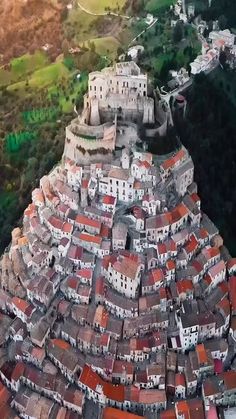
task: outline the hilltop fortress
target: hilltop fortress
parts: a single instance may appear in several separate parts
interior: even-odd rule
[[[115,146],[131,146],[139,140],[137,123],[142,123],[147,126],[155,126],[154,134],[165,135],[167,126],[168,115],[163,110],[156,106],[153,98],[149,97],[147,93],[148,79],[146,74],[142,74],[140,69],[135,62],[123,62],[117,64],[113,67],[104,68],[103,70],[90,73],[88,87],[88,92],[84,97],[84,106],[81,115],[74,119],[66,129],[66,138],[64,154],[64,158],[69,158],[73,160],[83,162],[101,160],[111,161]]]

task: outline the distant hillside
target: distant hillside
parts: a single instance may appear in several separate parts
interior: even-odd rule
[[[51,54],[55,54],[60,51],[62,30],[61,20],[66,1],[60,2],[57,0],[0,0],[0,53],[3,62],[7,62],[10,58],[18,56],[24,53],[41,47],[47,43],[52,45]]]

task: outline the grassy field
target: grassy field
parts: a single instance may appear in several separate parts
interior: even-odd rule
[[[107,56],[113,59],[116,57],[117,49],[120,45],[120,42],[115,38],[111,36],[106,37],[96,38],[90,40],[90,42],[93,42],[95,46],[95,50],[98,54],[103,56]],[[84,42],[85,47],[89,47],[89,42]]]
[[[57,62],[36,71],[31,74],[27,81],[26,80],[12,84],[6,88],[7,90],[21,95],[27,95],[27,86],[34,89],[39,88],[41,89],[49,86],[55,83],[58,83],[61,79],[66,78],[70,75],[70,72],[62,62]]]
[[[46,66],[49,62],[48,58],[43,51],[36,51],[33,55],[26,54],[18,58],[14,59],[10,62],[9,69],[5,69],[1,68],[0,71],[0,87],[5,86],[11,83],[16,82],[24,78],[29,74]]]
[[[157,13],[160,9],[169,8],[174,2],[174,0],[149,0],[146,5],[145,8],[146,11],[150,13]]]
[[[119,6],[119,9],[122,9],[126,2],[125,0],[79,0],[80,3],[85,9],[90,11],[94,13],[103,13],[108,6],[111,10],[117,9]]]

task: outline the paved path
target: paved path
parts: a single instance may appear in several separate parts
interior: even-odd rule
[[[132,44],[132,43],[136,41],[142,34],[146,32],[154,26],[158,20],[158,18],[155,18],[153,22],[146,28],[142,31],[134,38],[131,41],[128,46],[128,49]]]
[[[93,16],[105,16],[110,15],[118,17],[127,18],[125,19],[130,19],[130,16],[123,15],[110,11],[105,12],[101,13],[95,13],[90,11],[80,4],[81,3],[77,0],[77,3],[80,9],[86,13]]]

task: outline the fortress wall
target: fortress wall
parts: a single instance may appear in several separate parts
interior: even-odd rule
[[[75,135],[70,131],[69,127],[66,128],[66,136],[63,157],[66,157],[75,161],[79,161],[82,155],[81,151],[81,147],[86,152],[93,152],[97,150],[102,149],[106,150],[111,153],[115,147],[115,139],[110,141],[102,140],[87,140]]]

